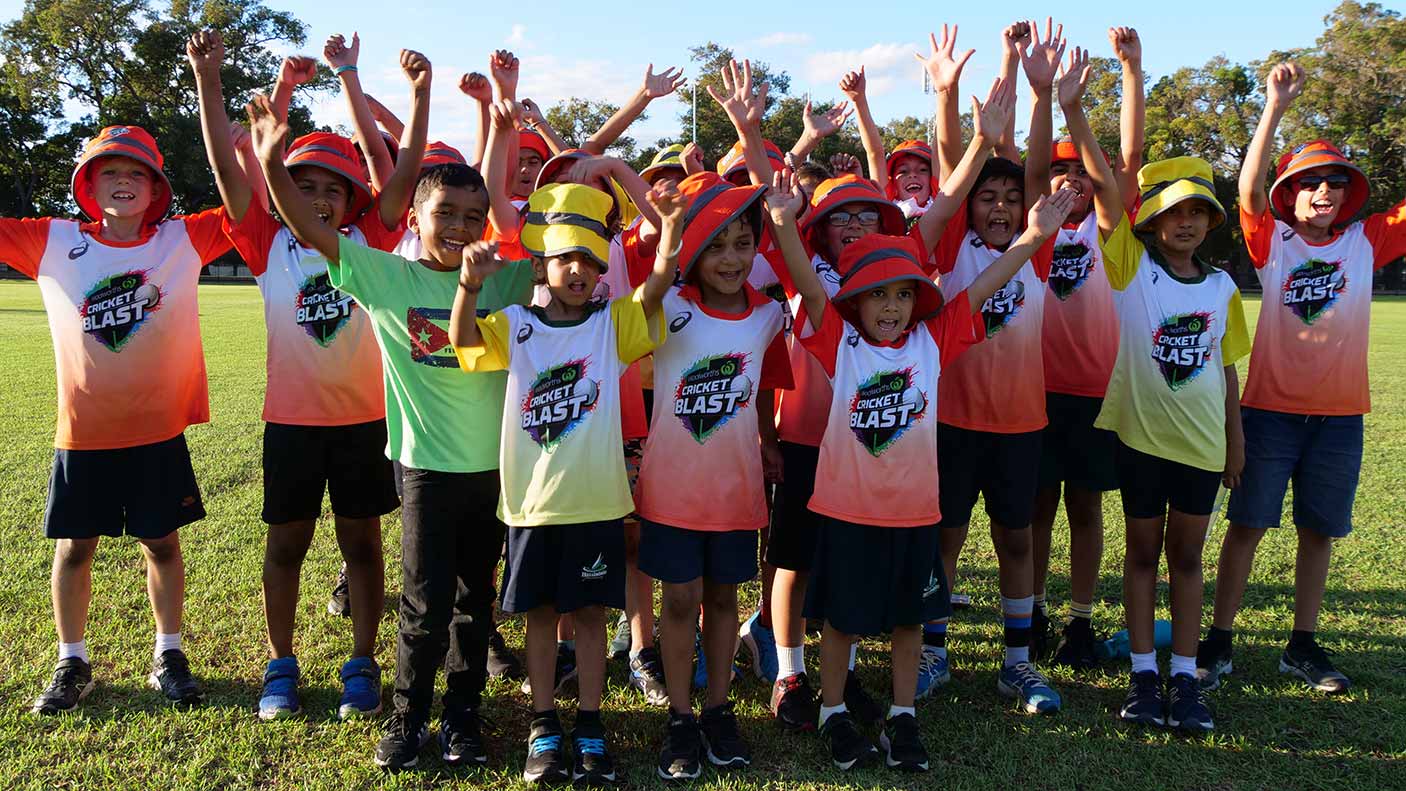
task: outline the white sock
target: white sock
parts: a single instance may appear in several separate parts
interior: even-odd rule
[[[891,705],[887,717],[888,720],[900,715],[906,714],[915,716],[915,707],[912,706],[902,707],[895,705]]]
[[[851,644],[849,656],[848,668],[852,672],[855,668],[857,652],[857,642]]]
[[[85,640],[81,640],[76,642],[70,643],[59,642],[58,660],[62,661],[67,658],[76,657],[81,659],[85,662],[89,662],[89,658]]]
[[[1005,655],[1004,666],[1010,667],[1023,662],[1029,663],[1029,646],[1007,646],[1005,649]]]
[[[805,674],[806,670],[804,662],[804,646],[789,647],[777,644],[778,671],[777,678],[782,679],[798,674]]]
[[[819,725],[823,727],[827,719],[833,714],[842,713],[848,711],[846,706],[843,702],[838,705],[833,707],[821,706],[819,712]]]
[[[1158,673],[1158,669],[1156,655],[1156,651],[1141,653],[1135,652],[1131,653],[1132,672],[1135,673],[1147,671]],[[1194,675],[1194,657],[1191,662]]]
[[[155,638],[154,653],[154,657],[159,659],[162,654],[168,650],[180,650],[182,646],[181,641],[181,633],[164,634],[157,632]]]
[[[1187,675],[1193,677],[1197,676],[1195,656],[1183,656],[1172,653],[1170,661],[1170,676],[1183,675]]]

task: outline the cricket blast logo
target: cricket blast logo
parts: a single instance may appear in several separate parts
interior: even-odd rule
[[[1081,242],[1058,245],[1054,248],[1052,262],[1048,282],[1052,293],[1061,301],[1065,301],[1083,286],[1094,269],[1094,257],[1089,247]]]
[[[572,361],[552,367],[538,374],[531,387],[524,396],[521,407],[521,428],[540,446],[547,449],[553,448],[583,422],[593,411],[597,403],[599,384],[588,377],[589,358]]]
[[[110,351],[119,352],[153,314],[158,310],[162,297],[160,289],[150,282],[147,271],[130,271],[107,277],[97,282],[87,293],[80,310],[83,330]]]
[[[750,401],[754,388],[753,380],[747,375],[748,355],[737,353],[702,358],[683,373],[676,388],[674,402],[674,412],[688,432],[699,444],[703,444],[711,435],[737,415]]]
[[[310,276],[300,287],[295,299],[295,322],[321,347],[328,347],[351,317],[356,304],[352,298],[331,285],[326,272]]]
[[[1348,285],[1341,260],[1331,262],[1314,259],[1305,262],[1290,272],[1283,283],[1281,297],[1282,304],[1306,325],[1311,325],[1336,302]]]
[[[894,444],[913,424],[924,417],[928,403],[927,395],[914,384],[914,368],[876,373],[860,384],[850,403],[849,412],[850,427],[857,439],[871,455],[878,457]]]
[[[1154,333],[1152,354],[1167,384],[1173,391],[1178,390],[1200,375],[1211,356],[1213,348],[1207,334],[1210,328],[1211,316],[1207,313],[1188,313],[1167,318]]]
[[[981,310],[988,339],[994,336],[1017,316],[1025,303],[1025,284],[1018,279],[1012,279],[985,301]]]

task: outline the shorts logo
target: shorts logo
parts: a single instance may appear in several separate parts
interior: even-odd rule
[[[458,368],[458,361],[449,337],[448,330],[451,311],[446,309],[407,307],[406,319],[411,358],[414,362],[430,366]]]
[[[683,311],[669,323],[669,333],[677,333],[686,327],[691,320],[693,314],[689,311]]]
[[[1305,262],[1291,271],[1285,280],[1282,289],[1281,302],[1306,325],[1311,325],[1333,306],[1337,299],[1346,289],[1348,282],[1343,269],[1343,262],[1314,259]]]
[[[1025,302],[1025,284],[1018,279],[1012,279],[983,303],[982,312],[987,338],[993,337],[1019,314]]]
[[[1166,319],[1153,335],[1152,358],[1156,360],[1167,384],[1173,391],[1179,390],[1199,375],[1211,357],[1213,346],[1207,335],[1211,322],[1211,316],[1207,313],[1188,313]]]
[[[83,330],[109,350],[118,353],[153,314],[158,311],[162,296],[160,289],[150,282],[147,271],[130,271],[103,278],[89,290],[80,309]]]
[[[608,567],[603,558],[603,553],[599,553],[596,559],[591,565],[582,567],[581,572],[581,579],[587,581],[594,581],[602,579],[608,574]]]
[[[878,457],[894,444],[913,424],[924,417],[928,403],[927,395],[914,384],[915,368],[876,373],[860,384],[850,403],[849,425],[860,442],[871,455]]]
[[[1088,246],[1080,242],[1059,245],[1054,248],[1051,270],[1049,274],[1048,281],[1052,293],[1061,301],[1066,300],[1082,287],[1094,269],[1094,258]]]
[[[940,589],[940,584],[934,573],[930,573],[930,578],[922,593],[922,598],[927,599],[936,594]]]
[[[681,375],[674,397],[674,412],[692,437],[700,444],[704,444],[713,433],[731,420],[750,400],[753,390],[753,382],[746,374],[749,355],[735,353],[700,359]]]
[[[522,401],[520,426],[540,447],[550,450],[582,423],[593,411],[598,398],[599,384],[588,377],[589,359],[580,359],[549,368],[538,375]]]
[[[324,272],[308,277],[300,287],[295,300],[295,321],[314,341],[324,348],[330,345],[337,335],[350,319],[356,304],[350,296],[341,292],[330,284],[328,274]]]

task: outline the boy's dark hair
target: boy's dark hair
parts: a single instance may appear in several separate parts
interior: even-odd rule
[[[470,191],[483,192],[487,198],[486,185],[480,173],[471,166],[455,163],[447,163],[427,168],[421,173],[417,182],[413,198],[413,206],[418,210],[435,190],[449,187],[466,189]]]
[[[968,195],[973,197],[988,180],[1011,178],[1019,185],[1023,193],[1024,187],[1025,169],[1022,164],[1002,157],[993,157],[986,161],[980,171]],[[969,222],[971,218],[972,203],[967,201],[967,214]],[[1023,223],[1023,217],[1018,221]]]
[[[807,161],[800,164],[795,171],[795,175],[796,179],[810,178],[823,181],[834,177],[830,169],[824,165],[817,162]]]

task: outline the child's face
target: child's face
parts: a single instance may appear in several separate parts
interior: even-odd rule
[[[651,187],[659,187],[666,182],[671,180],[677,182],[681,181],[686,177],[686,173],[680,168],[671,168],[659,170],[650,181]]]
[[[968,204],[971,215],[971,227],[988,246],[1003,250],[1015,236],[1019,228],[1019,220],[1025,214],[1023,184],[1015,178],[1007,176],[989,179],[978,186],[972,194]]]
[[[914,199],[919,206],[926,204],[931,197],[931,165],[917,156],[906,155],[898,157],[892,177],[898,181],[899,199]]]
[[[536,181],[544,162],[540,155],[535,151],[527,149],[520,149],[518,163],[517,180],[514,194],[523,196],[528,195],[535,189]]]
[[[93,196],[104,217],[115,218],[143,217],[156,196],[165,188],[151,169],[131,158],[122,156],[105,156],[95,159],[89,166],[91,174],[90,181]]]
[[[1071,189],[1075,194],[1075,201],[1069,216],[1069,221],[1080,221],[1086,216],[1092,206],[1093,184],[1088,172],[1080,162],[1069,160],[1062,160],[1052,164],[1050,170],[1050,180],[1051,194],[1057,193],[1061,188]]]
[[[534,272],[539,282],[544,281],[550,291],[552,300],[573,308],[584,306],[592,297],[601,274],[599,264],[589,256],[579,251],[573,251],[562,255],[549,258],[534,258]]]
[[[1324,166],[1306,170],[1292,177],[1290,181],[1295,195],[1295,217],[1298,222],[1324,229],[1330,228],[1339,218],[1350,181],[1349,173],[1343,168],[1334,166]]]
[[[870,234],[879,232],[882,216],[876,204],[856,201],[842,204],[819,220],[822,225],[822,237],[826,244],[830,263],[837,262],[843,249]]]
[[[427,257],[444,268],[458,268],[461,264],[463,247],[483,236],[489,202],[486,192],[465,187],[441,186],[431,192],[425,200],[412,208],[409,217],[409,226],[419,237]]]
[[[733,221],[701,251],[690,274],[695,277],[706,301],[710,291],[721,295],[732,296],[741,291],[752,268],[756,249],[755,240],[751,228],[742,218]]]
[[[869,339],[880,342],[891,342],[899,338],[910,322],[917,297],[916,284],[906,280],[878,285],[854,297],[858,311],[861,328]]]
[[[1212,210],[1206,201],[1197,199],[1187,199],[1176,204],[1154,218],[1152,225],[1159,247],[1166,252],[1186,256],[1191,255],[1203,242],[1209,230],[1212,217]]]
[[[334,228],[342,226],[351,204],[351,187],[344,177],[319,167],[303,165],[293,168],[290,172],[299,191],[310,204],[321,222]]]

